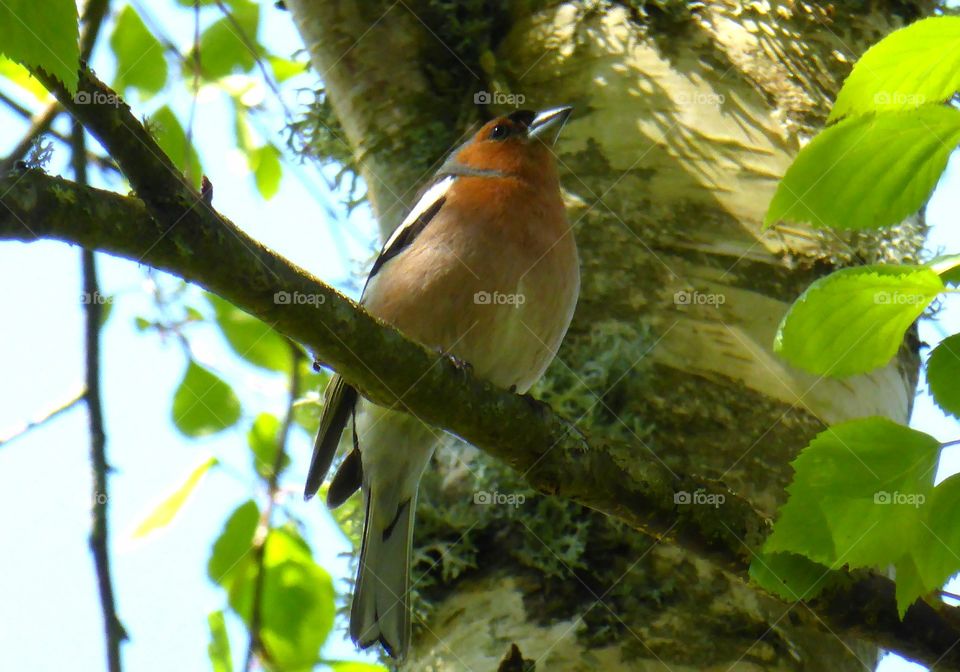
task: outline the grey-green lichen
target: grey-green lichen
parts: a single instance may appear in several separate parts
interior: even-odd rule
[[[54,185],[50,190],[51,195],[59,201],[66,204],[73,204],[76,200],[76,196],[75,192],[61,188],[58,185]]]

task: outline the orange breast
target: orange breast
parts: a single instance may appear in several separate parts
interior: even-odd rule
[[[448,192],[447,202],[410,248],[385,264],[371,281],[364,298],[364,307],[421,343],[444,349],[473,365],[476,374],[499,385],[524,391],[538,379],[554,356],[571,320],[579,288],[579,269],[575,242],[566,220],[558,190],[553,194],[514,179],[461,178],[462,182]]]

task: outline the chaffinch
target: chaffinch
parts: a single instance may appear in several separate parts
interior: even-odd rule
[[[369,313],[378,316],[415,340],[469,363],[475,375],[523,394],[540,378],[554,357],[571,320],[579,293],[579,266],[576,246],[561,198],[556,164],[551,148],[572,108],[561,107],[537,113],[522,109],[487,123],[444,163],[406,218],[388,239],[370,271],[360,302]],[[369,403],[337,374],[330,380],[305,490],[307,500],[317,491],[329,468],[346,425],[352,423],[353,445],[331,482],[326,503],[333,509],[362,487],[366,509],[362,546],[350,620],[350,636],[363,648],[379,641],[390,656],[402,660],[410,643],[409,571],[413,525],[419,481],[442,435],[406,412]]]

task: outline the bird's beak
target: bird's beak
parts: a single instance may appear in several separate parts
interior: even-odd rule
[[[541,139],[546,144],[551,145],[555,143],[564,124],[570,115],[573,108],[569,106],[563,106],[546,110],[538,113],[530,124],[528,131],[528,137]]]

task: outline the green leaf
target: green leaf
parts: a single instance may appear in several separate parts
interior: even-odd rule
[[[240,357],[257,366],[272,371],[289,372],[291,367],[292,353],[290,345],[284,337],[260,320],[214,294],[206,293],[206,297],[214,308],[217,323],[231,347]]]
[[[895,564],[896,598],[899,616],[902,619],[910,605],[919,597],[930,591],[924,587],[915,561],[918,554],[909,551]]]
[[[923,19],[890,34],[868,50],[855,65],[840,91],[828,121],[833,121],[845,115],[861,114],[877,110],[911,109],[926,104],[944,102],[953,96],[960,86],[960,17],[943,16]]]
[[[245,561],[250,560],[250,552],[260,516],[256,502],[249,500],[237,508],[226,522],[223,530],[214,543],[207,568],[207,574],[211,581],[227,588],[245,565]]]
[[[271,199],[279,189],[282,173],[280,161],[280,153],[274,145],[267,144],[248,153],[248,162],[253,172],[258,191],[265,200]]]
[[[188,138],[176,116],[168,106],[163,106],[151,118],[151,126],[158,143],[177,168],[185,174],[195,186],[199,186],[202,173],[199,157],[192,142],[188,142]]]
[[[208,80],[216,80],[238,71],[243,72],[251,71],[255,64],[255,54],[264,51],[256,42],[259,19],[259,8],[255,3],[238,1],[233,3],[231,12],[234,22],[225,17],[211,24],[202,34],[200,40],[201,70],[203,77]],[[192,61],[192,56],[188,56],[186,68]]]
[[[389,672],[388,668],[382,665],[355,661],[329,661],[325,664],[334,672]]]
[[[937,257],[924,264],[939,275],[944,283],[950,286],[955,286],[960,285],[960,254],[950,254]]]
[[[817,596],[824,588],[837,580],[838,573],[803,556],[791,553],[773,553],[754,556],[749,569],[750,578],[763,588],[787,601],[809,600]]]
[[[306,72],[308,68],[309,63],[282,58],[271,54],[267,59],[271,67],[274,79],[280,84],[291,78]]]
[[[335,594],[332,581],[328,573],[314,562],[309,548],[292,526],[272,530],[267,537],[264,558],[264,574],[260,615],[263,643],[277,669],[311,669],[321,648],[332,628],[335,610]],[[250,625],[254,588],[258,567],[251,563],[246,566],[244,578],[235,582],[229,593],[230,606]]]
[[[137,316],[135,319],[135,326],[138,332],[143,332],[153,326],[152,322],[141,316]]]
[[[932,352],[927,363],[927,378],[931,393],[938,406],[946,412],[956,417],[960,417],[960,334],[955,334],[943,340]]]
[[[941,588],[951,576],[960,571],[960,528],[956,524],[957,513],[960,509],[960,475],[954,475],[935,487],[926,505],[922,507],[919,525],[914,542],[895,566],[896,576],[896,597],[901,619],[908,607],[919,598]]]
[[[195,438],[216,433],[233,425],[239,420],[241,413],[241,405],[231,387],[217,376],[191,360],[188,366],[183,379],[174,394],[172,413],[173,420],[178,430],[188,437]]]
[[[236,95],[231,97],[233,105],[235,141],[238,147],[246,153],[251,151],[253,140],[252,130],[247,119],[247,109]]]
[[[113,311],[114,305],[114,297],[106,297],[107,300],[102,303],[100,317],[100,328],[102,329],[106,324]]]
[[[248,444],[252,452],[254,467],[258,474],[266,481],[271,477],[276,460],[281,428],[281,421],[273,415],[268,413],[262,413],[255,420],[248,435]],[[281,460],[280,469],[281,473],[288,466],[290,461],[288,456],[284,455]]]
[[[955,474],[942,482],[934,488],[929,504],[924,509],[925,514],[914,560],[922,582],[924,593],[940,588],[952,576],[960,570],[960,528],[957,524],[957,515],[960,510],[960,474]]]
[[[220,610],[209,613],[208,622],[210,633],[210,641],[208,645],[208,654],[213,672],[232,672],[233,668],[230,649],[230,645],[223,612]]]
[[[838,424],[817,435],[792,463],[795,473],[794,480],[788,488],[789,496],[764,547],[764,553],[793,553],[802,555],[829,568],[884,567],[899,560],[915,546],[920,526],[921,508],[930,497],[941,445],[935,438],[883,418],[875,417]]]
[[[165,86],[167,78],[167,66],[163,47],[146,26],[134,8],[127,4],[120,12],[110,39],[110,46],[116,57],[116,77],[114,83],[114,88],[121,91],[131,88],[139,89],[142,93],[151,95],[159,92]]]
[[[217,463],[216,458],[210,457],[199,465],[188,474],[187,478],[146,517],[134,531],[132,537],[141,538],[157,530],[167,526],[175,517],[208,470]]]
[[[30,75],[29,71],[23,66],[8,58],[0,56],[0,75],[34,98],[38,102],[50,102],[51,96],[42,84]]]
[[[60,80],[72,94],[77,90],[79,64],[78,19],[76,2],[72,0],[4,0],[0,5],[0,26],[4,27],[0,51],[12,60],[30,68],[41,68]]]
[[[892,112],[849,118],[823,131],[801,150],[780,183],[765,217],[765,225],[769,226],[779,221],[804,222],[823,227],[858,229],[873,228],[895,224],[919,210],[929,196],[944,170],[949,156],[960,140],[960,111],[946,106],[928,106],[909,112]]]
[[[906,331],[945,287],[935,272],[923,266],[897,265],[874,265],[843,269],[814,282],[793,304],[780,324],[774,345],[774,350],[795,366],[816,374],[842,377],[869,371],[887,364],[899,349]]]

